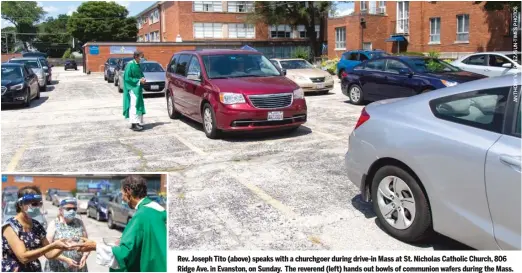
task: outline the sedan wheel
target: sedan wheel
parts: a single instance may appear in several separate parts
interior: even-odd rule
[[[432,231],[431,226],[432,225],[431,212],[426,196],[416,179],[408,172],[396,166],[385,166],[378,170],[373,178],[371,191],[373,206],[379,220],[385,230],[393,236],[403,241],[412,243],[421,241],[430,236]]]
[[[97,221],[101,221],[101,216],[99,210],[96,214],[96,219]]]
[[[112,215],[113,214],[109,214],[108,217],[108,221],[107,221],[109,229],[114,229],[115,226],[113,222]]]
[[[363,96],[361,88],[357,85],[354,85],[350,87],[349,93],[349,97],[351,102],[356,105],[360,105],[361,104],[363,100]]]
[[[24,103],[25,108],[26,107],[30,107],[31,102],[31,98],[30,95],[31,97],[30,89],[27,89],[26,95],[26,99]]]

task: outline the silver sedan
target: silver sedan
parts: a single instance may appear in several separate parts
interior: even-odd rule
[[[477,249],[490,250],[494,249],[521,250],[521,145],[520,74],[474,81],[404,99],[391,99],[373,103],[364,108],[355,128],[349,138],[349,149],[344,159],[349,178],[361,191],[363,201],[371,201],[379,221],[387,232],[398,239],[408,242],[418,242],[428,238],[434,231]]]
[[[161,64],[157,62],[153,61],[145,61],[140,63],[140,67],[144,75],[146,82],[143,86],[143,94],[164,94],[165,90],[165,85],[166,73]],[[118,82],[122,83],[118,87],[120,93],[124,92],[123,91],[123,79],[124,73],[120,73]],[[123,72],[126,66],[126,64],[123,68]]]

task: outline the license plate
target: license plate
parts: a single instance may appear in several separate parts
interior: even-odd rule
[[[325,84],[324,86],[324,83],[319,83],[318,85],[317,83],[317,88],[320,89],[320,88],[324,88]]]
[[[268,112],[268,118],[266,118],[270,121],[277,120],[283,120],[283,113],[282,111],[278,111],[276,112]]]
[[[159,85],[151,85],[151,90],[159,90]]]

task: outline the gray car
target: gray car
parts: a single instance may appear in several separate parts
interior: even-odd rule
[[[40,88],[41,91],[45,91],[47,87],[47,80],[48,72],[46,76],[46,73],[44,69],[44,65],[40,59],[38,58],[14,58],[7,61],[10,63],[23,63],[27,66],[32,69],[33,72],[37,75],[38,79],[38,84]]]
[[[165,71],[162,66],[158,62],[152,61],[145,61],[140,63],[140,67],[144,75],[146,82],[143,86],[143,94],[164,94],[165,90],[165,83],[166,75]],[[119,73],[119,82],[123,82],[123,73]],[[123,87],[121,83],[118,87],[119,92],[122,93],[123,91]],[[126,65],[123,65],[123,72],[124,70]]]
[[[384,100],[370,104],[364,108],[355,127],[349,138],[349,148],[345,158],[345,164],[350,181],[360,188],[363,201],[371,201],[378,219],[384,229],[394,237],[407,242],[418,242],[429,237],[432,230],[477,249],[490,250],[496,249],[521,250],[521,144],[520,73],[516,82],[513,75],[474,81],[408,98]],[[518,81],[518,90],[512,86]]]
[[[8,202],[4,209],[3,210],[2,217],[2,221],[4,222],[8,219],[16,216],[17,212],[16,211],[16,203],[14,202]],[[48,213],[42,208],[42,213],[38,214],[35,218],[34,216],[33,219],[36,220],[43,225],[44,229],[47,229],[47,221],[44,215]]]
[[[126,64],[134,59],[133,57],[124,57],[119,59],[118,58],[117,64],[114,71],[114,77],[113,75],[114,80],[113,82],[116,87],[117,85],[119,89],[119,84],[120,74],[122,78],[123,76],[124,68]]]
[[[95,195],[92,193],[78,193],[76,194],[77,204],[77,213],[81,214],[82,213],[87,213],[88,204],[89,200]]]
[[[52,203],[53,205],[58,207],[60,204],[62,200],[75,197],[71,194],[73,193],[69,191],[57,190],[52,197]]]

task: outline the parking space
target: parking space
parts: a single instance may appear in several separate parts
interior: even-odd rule
[[[258,249],[281,249],[304,250],[308,249],[361,250],[455,249],[464,247],[445,239],[440,239],[437,245],[408,245],[391,238],[377,226],[372,208],[359,200],[357,188],[348,181],[343,165],[343,157],[348,147],[348,136],[357,120],[362,107],[349,104],[337,84],[329,95],[307,95],[309,121],[297,131],[291,134],[232,135],[220,140],[208,140],[202,130],[202,126],[186,119],[169,120],[164,97],[146,97],[145,132],[132,132],[121,114],[122,98],[114,85],[104,82],[102,74],[85,75],[77,71],[56,72],[59,82],[43,104],[29,109],[10,109],[2,111],[2,170],[41,172],[94,171],[105,172],[128,171],[170,171],[169,194],[170,248],[207,250]]]
[[[88,218],[86,215],[83,214],[80,216],[84,224],[90,239],[95,241],[100,244],[103,243],[103,238],[116,237],[121,236],[121,231],[114,229],[112,230],[108,228],[106,222],[99,222],[93,219]],[[109,272],[109,268],[101,266],[96,263],[96,255],[93,251],[89,256],[87,260],[87,267],[90,272]],[[58,208],[52,205],[49,201],[44,201],[44,207],[47,212],[46,219],[49,224],[57,217],[58,213]],[[44,257],[40,258],[43,267],[46,260]]]

